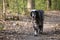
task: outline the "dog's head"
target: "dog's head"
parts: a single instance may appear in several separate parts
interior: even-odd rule
[[[30,14],[33,19],[37,18],[36,17],[36,10],[31,10],[31,13]]]

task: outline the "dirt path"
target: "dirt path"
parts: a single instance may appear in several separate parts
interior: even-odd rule
[[[51,34],[45,33],[38,35],[40,36],[35,36],[32,34],[25,33],[27,34],[23,33],[11,32],[9,34],[8,30],[6,33],[5,31],[1,33],[0,31],[0,40],[60,40],[60,34]]]
[[[47,16],[49,17],[45,16],[44,25],[44,27],[43,32],[44,30],[43,34],[38,35],[40,36],[35,37],[33,33],[34,31],[32,25],[32,21],[31,23],[32,20],[31,19],[26,20],[28,19],[24,19],[24,21],[5,21],[4,25],[4,29],[6,29],[6,31],[4,31],[0,32],[0,40],[60,40],[60,32],[55,30],[58,30],[56,28],[60,28],[60,15],[59,17],[55,16]],[[29,21],[27,20],[31,20]],[[60,30],[60,29],[59,29],[59,30]]]

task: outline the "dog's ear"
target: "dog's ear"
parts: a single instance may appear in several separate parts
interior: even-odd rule
[[[30,14],[31,17],[35,17],[36,16],[36,12],[34,11],[33,10]]]
[[[32,11],[30,14],[31,18],[32,16]]]

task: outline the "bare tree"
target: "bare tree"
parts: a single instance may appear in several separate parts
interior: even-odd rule
[[[58,4],[57,2],[59,1],[56,0],[55,1],[54,5],[56,6],[53,8],[57,10],[58,6],[57,8]]]
[[[5,13],[5,10],[6,12],[5,7],[5,0],[3,0],[3,6],[2,4],[3,8],[3,12],[2,10],[3,14],[2,17],[3,15],[3,20],[5,16],[4,17]]]
[[[27,7],[29,11],[30,11],[30,10],[35,8],[35,0],[27,0]]]
[[[3,0],[3,13],[5,13],[5,0]]]
[[[47,10],[50,10],[51,8],[51,4],[52,6],[51,1],[52,0],[47,0]]]

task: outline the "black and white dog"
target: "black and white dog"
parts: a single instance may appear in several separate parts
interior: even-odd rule
[[[36,35],[38,35],[38,33],[42,33],[43,31],[43,26],[44,14],[43,16],[44,12],[43,10],[31,10],[30,16],[31,15],[33,22],[32,20],[33,24],[33,27],[35,32],[33,33]]]

